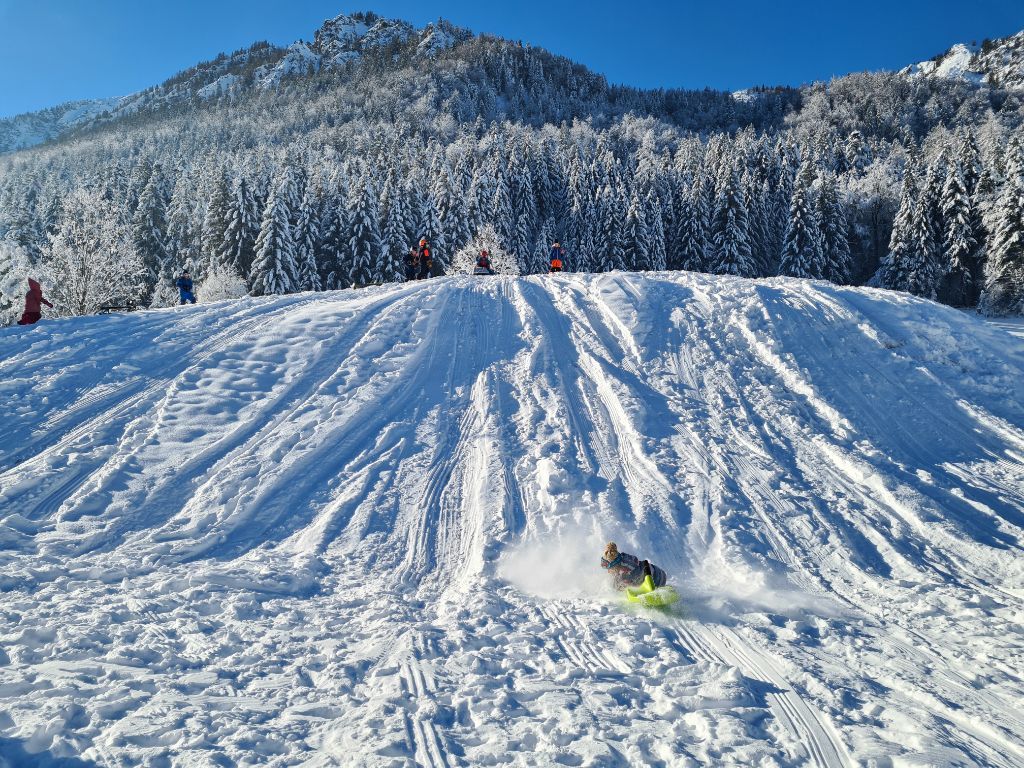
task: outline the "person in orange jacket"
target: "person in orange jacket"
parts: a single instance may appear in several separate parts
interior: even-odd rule
[[[565,249],[561,246],[559,241],[556,240],[551,246],[550,257],[550,264],[549,273],[563,272],[565,253]]]
[[[18,322],[18,325],[30,325],[35,323],[41,319],[41,303],[51,308],[54,306],[47,300],[43,296],[40,284],[34,279],[28,278],[29,290],[26,295],[24,312],[21,318]]]

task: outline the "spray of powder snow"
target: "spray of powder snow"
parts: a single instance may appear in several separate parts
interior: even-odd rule
[[[505,552],[498,564],[497,575],[526,593],[543,598],[608,596],[611,592],[610,578],[600,566],[601,556],[607,541],[617,541],[623,550],[629,551],[628,538],[610,531],[603,532],[574,525],[541,534]]]

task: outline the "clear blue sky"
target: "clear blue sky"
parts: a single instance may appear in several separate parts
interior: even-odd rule
[[[196,63],[264,39],[281,44],[309,38],[324,19],[345,11],[368,10],[422,25],[441,16],[473,30],[531,43],[570,57],[607,76],[613,82],[639,86],[737,89],[756,84],[797,84],[863,70],[892,69],[933,56],[955,43],[1002,36],[1024,29],[1024,0],[714,0],[612,1],[511,0],[501,3],[471,0],[329,0],[0,0],[0,118],[76,99],[124,95],[155,84]]]

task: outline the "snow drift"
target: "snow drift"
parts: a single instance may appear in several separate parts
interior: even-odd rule
[[[797,281],[750,281],[690,274],[612,274],[519,278],[449,278],[354,291],[296,295],[53,322],[0,334],[0,754],[43,760],[73,755],[112,766],[139,762],[404,765],[557,764],[1019,764],[1024,761],[1020,626],[1024,613],[1024,341],[964,313],[900,295]],[[668,569],[684,597],[685,616],[625,612],[596,576],[601,548],[610,539]]]

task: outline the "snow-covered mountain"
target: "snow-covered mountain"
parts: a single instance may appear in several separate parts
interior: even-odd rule
[[[1024,760],[1020,659],[1024,653],[1024,342],[972,315],[900,294],[796,280],[755,281],[682,272],[441,279],[357,290],[300,294],[0,329],[0,761],[21,765],[71,756],[99,764],[457,765],[1021,765]],[[666,568],[684,596],[681,614],[627,613],[597,567],[608,539]]]
[[[242,92],[249,87],[258,90],[276,88],[286,79],[344,66],[370,53],[390,52],[397,58],[421,58],[433,56],[471,37],[470,33],[442,20],[418,29],[403,21],[383,19],[371,13],[343,14],[325,22],[315,33],[312,42],[300,40],[284,48],[263,43],[197,65],[171,78],[162,84],[125,97],[71,103],[43,111],[0,120],[0,152],[7,152],[40,144],[79,129],[111,122],[140,113],[152,112]]]
[[[89,124],[102,115],[116,109],[121,100],[117,98],[71,102],[36,112],[0,119],[0,152],[6,152],[35,146],[56,138],[78,127]]]
[[[930,60],[909,66],[900,72],[912,77],[926,76],[958,80],[1013,90],[1024,89],[1024,31],[1011,36],[993,41],[984,41],[980,46],[976,44],[956,44],[944,53]]]

